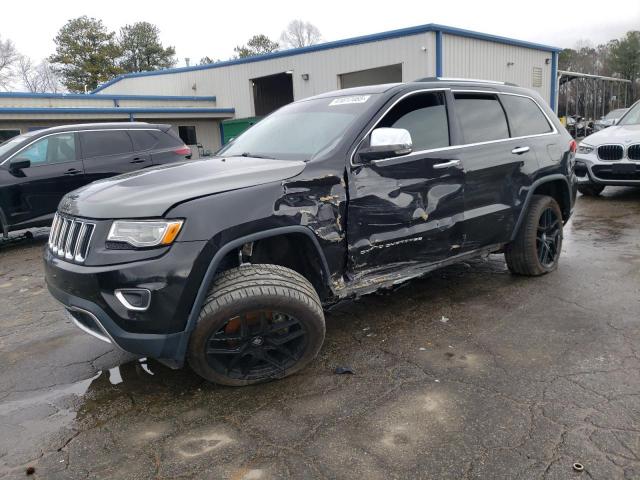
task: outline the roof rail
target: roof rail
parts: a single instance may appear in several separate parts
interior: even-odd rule
[[[519,85],[513,83],[507,82],[490,80],[480,79],[463,78],[443,77],[427,77],[425,78],[417,79],[416,82],[442,81],[458,82],[481,83],[501,85],[515,86]]]

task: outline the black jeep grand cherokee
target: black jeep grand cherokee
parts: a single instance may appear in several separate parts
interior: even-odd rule
[[[570,217],[576,192],[573,170],[575,143],[538,95],[523,88],[487,82],[428,79],[412,83],[374,86],[331,92],[282,107],[222,149],[215,158],[167,165],[99,181],[68,194],[60,203],[45,253],[46,277],[50,292],[65,305],[76,324],[90,334],[137,354],[153,357],[179,368],[187,358],[193,369],[208,380],[229,385],[245,385],[292,374],[307,365],[321,349],[325,331],[323,306],[385,288],[449,264],[492,252],[504,252],[509,269],[516,274],[538,276],[556,269],[561,250],[563,225]]]

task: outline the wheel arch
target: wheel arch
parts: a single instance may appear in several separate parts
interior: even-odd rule
[[[511,242],[515,239],[525,217],[533,196],[537,194],[547,195],[555,199],[559,205],[561,210],[564,223],[568,220],[572,211],[572,196],[569,181],[563,174],[556,174],[543,177],[535,181],[530,187],[519,214],[518,218],[511,236]]]
[[[207,294],[223,260],[231,254],[246,244],[294,234],[304,235],[315,248],[321,268],[323,281],[326,287],[330,289],[330,281],[331,277],[329,267],[323,251],[317,238],[311,230],[303,226],[285,226],[258,232],[231,240],[218,249],[210,261],[199,287],[194,301],[189,313],[184,331],[176,352],[176,359],[180,364],[184,361],[191,333],[196,325],[200,311],[206,299]]]

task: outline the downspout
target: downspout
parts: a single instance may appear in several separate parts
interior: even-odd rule
[[[558,69],[558,52],[554,51],[552,55],[551,80],[550,105],[552,109],[557,115],[558,111],[558,94],[557,96],[559,86]]]
[[[437,30],[435,33],[436,37],[436,77],[443,77],[443,34],[441,30]]]

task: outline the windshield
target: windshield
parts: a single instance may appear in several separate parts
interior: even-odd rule
[[[20,143],[28,137],[25,135],[19,135],[9,139],[2,143],[0,143],[0,158],[6,153],[15,147]]]
[[[613,119],[620,118],[626,111],[626,109],[617,109],[608,113],[604,118],[607,119]]]
[[[219,151],[217,155],[234,156],[249,156],[290,160],[311,160],[318,157],[334,148],[342,137],[345,131],[352,123],[372,103],[374,95],[370,94],[316,99],[289,104],[262,120]]]
[[[618,125],[636,125],[640,124],[640,102],[636,102],[636,104],[630,108],[628,112],[623,116]]]

